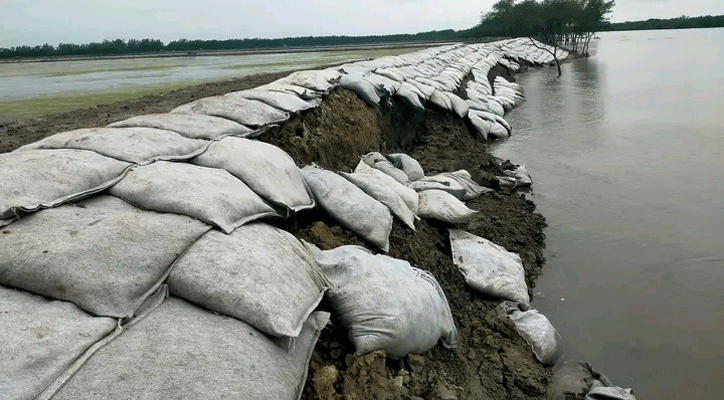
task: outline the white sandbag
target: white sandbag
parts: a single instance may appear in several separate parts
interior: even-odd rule
[[[327,281],[303,245],[290,233],[259,222],[241,226],[228,235],[214,230],[209,231],[189,248],[187,252],[178,259],[168,279],[170,293],[210,310],[238,318],[264,333],[277,337],[297,338],[305,321],[320,302],[328,286]]]
[[[257,194],[268,201],[286,209],[288,214],[294,212],[314,207],[314,202],[302,175],[294,160],[283,150],[273,145],[259,141],[233,137],[227,137],[210,145],[206,152],[191,160],[193,164],[206,167],[224,169],[242,181]]]
[[[422,94],[424,99],[430,100],[434,93],[436,89],[429,85],[424,84],[414,79],[407,79],[406,82],[418,89]]]
[[[468,116],[467,116],[472,125],[478,135],[480,135],[483,139],[487,141],[489,136],[490,131],[492,127],[492,123],[490,121],[483,119],[477,115],[471,112],[469,112]]]
[[[517,330],[523,339],[531,346],[536,357],[539,361],[545,365],[553,365],[558,359],[563,351],[560,345],[561,337],[546,317],[533,308],[521,311],[516,303],[504,301],[497,308],[498,312],[501,317],[506,317],[513,321]]]
[[[266,217],[280,217],[282,216],[241,181],[226,171],[219,169],[202,167],[184,163],[176,163],[160,161],[149,165],[135,168],[128,173],[126,177],[110,189],[109,193],[147,210],[174,213],[189,216],[218,227],[228,234],[237,227],[254,220]]]
[[[424,171],[420,164],[413,158],[406,154],[400,153],[393,153],[386,156],[393,166],[403,171],[407,176],[410,181],[414,181],[420,179],[424,177]]]
[[[452,108],[456,115],[457,115],[461,118],[465,117],[469,111],[469,107],[466,101],[461,98],[455,94],[451,92],[443,92],[449,99],[451,103]]]
[[[272,91],[294,94],[300,98],[306,100],[321,99],[323,96],[323,92],[310,89],[292,84],[282,83],[276,81],[271,83],[254,88],[255,90]]]
[[[312,192],[317,203],[342,226],[353,231],[364,239],[386,252],[389,250],[389,236],[392,226],[392,215],[387,207],[364,192],[346,179],[332,172],[313,166],[307,166],[301,170]]]
[[[398,194],[412,212],[416,214],[419,206],[419,196],[415,190],[400,183],[390,176],[379,170],[371,167],[362,160],[358,164],[354,171],[356,173],[370,174],[387,185]]]
[[[460,270],[469,286],[474,289],[492,297],[498,297],[517,302],[527,308],[530,304],[530,300],[522,261],[519,255],[508,251],[504,248],[488,240],[461,230],[449,229],[453,261]]]
[[[460,224],[468,221],[476,212],[470,209],[462,202],[450,193],[440,190],[425,190],[419,193],[419,207],[417,215],[423,218],[433,219],[450,223]]]
[[[177,114],[167,113],[165,114],[155,114],[143,115],[134,117],[108,125],[109,128],[144,127],[166,130],[175,132],[187,138],[195,139],[216,140],[228,135],[245,137],[254,133],[252,129],[228,119],[200,114]]]
[[[406,173],[392,164],[381,154],[377,152],[372,152],[360,157],[364,162],[373,168],[381,171],[390,176],[403,185],[407,185],[410,181],[410,180]]]
[[[386,96],[394,95],[399,87],[401,83],[396,81],[375,73],[368,73],[363,76],[363,78],[375,86],[375,88],[378,92],[388,95]]]
[[[380,103],[380,98],[374,86],[369,82],[363,78],[361,74],[345,74],[340,77],[338,82],[339,86],[354,92],[369,106],[374,106]]]
[[[361,173],[347,173],[341,172],[340,174],[371,197],[388,207],[392,213],[402,221],[410,229],[415,230],[414,221],[414,214],[399,196],[388,186],[372,175]]]
[[[117,324],[115,319],[89,316],[71,303],[60,301],[50,301],[42,297],[0,286],[0,335],[4,344],[0,347],[0,358],[2,362],[0,369],[0,393],[3,399],[33,399],[39,394],[82,354],[96,342],[114,330]]]
[[[392,69],[377,69],[373,72],[380,75],[401,83],[405,80],[404,76],[400,75],[400,74]]]
[[[294,350],[290,352],[265,335],[246,324],[233,318],[212,314],[177,298],[171,297],[152,313],[129,328],[115,340],[98,351],[54,396],[53,400],[100,399],[219,399],[224,398],[278,400],[299,400],[306,381],[308,363],[320,332],[328,322],[329,314],[322,312],[312,314],[305,325]]]
[[[491,96],[487,96],[487,103],[489,110],[495,114],[500,116],[503,117],[505,113],[505,109],[504,108],[495,97]]]
[[[584,400],[636,400],[631,389],[624,389],[620,387],[597,387],[589,391]]]
[[[350,341],[354,344],[357,354],[364,354],[381,349],[391,358],[400,358],[410,354],[420,354],[435,346],[439,340],[445,348],[457,348],[457,331],[444,292],[430,273],[413,267],[406,261],[372,253],[360,246],[343,246],[322,252],[314,246],[307,244],[315,260],[332,283],[327,295],[330,302],[349,334]]]
[[[19,288],[54,299],[71,301],[84,310],[95,315],[121,318],[132,316],[137,308],[165,279],[171,265],[186,248],[210,228],[207,224],[185,216],[140,210],[115,197],[99,195],[81,202],[39,211],[22,218],[5,228],[0,245],[0,284]]]
[[[259,101],[239,98],[232,98],[221,96],[215,96],[200,99],[173,109],[170,113],[185,114],[201,114],[225,118],[246,126],[253,128],[285,121],[289,119],[289,113],[281,110]]]
[[[303,87],[322,92],[326,92],[334,87],[334,82],[340,77],[341,73],[333,69],[327,69],[323,70],[312,70],[298,71],[276,81],[273,83],[286,83]]]
[[[4,226],[23,213],[33,212],[41,208],[48,208],[79,199],[104,190],[122,178],[131,164],[100,155],[94,152],[82,150],[36,150],[18,151],[0,154],[0,226]]]
[[[453,108],[452,104],[448,96],[444,95],[446,94],[436,89],[435,90],[430,98],[430,102],[436,105],[442,109],[445,110],[451,111]]]
[[[89,150],[105,156],[132,163],[145,164],[160,160],[187,160],[199,154],[205,150],[210,142],[203,140],[186,138],[174,132],[151,128],[88,128],[59,133],[22,147],[16,151],[51,149],[66,149]]]
[[[516,183],[516,187],[524,187],[531,186],[533,182],[531,177],[527,170],[526,165],[522,164],[517,167],[516,169],[512,170],[504,170],[504,176],[510,177],[515,179]]]
[[[466,170],[458,170],[460,171],[442,173],[432,176],[425,177],[409,185],[418,191],[427,190],[433,188],[445,191],[453,195],[457,198],[463,200],[470,200],[478,197],[484,193],[491,192],[494,190],[479,185],[474,181]],[[438,183],[439,185],[431,187],[425,187],[424,183]]]
[[[420,110],[424,110],[424,106],[420,100],[420,98],[414,91],[410,90],[409,84],[404,83],[400,85],[400,86],[395,93],[395,96],[399,96],[412,106]]]
[[[228,93],[223,96],[236,100],[241,99],[258,100],[266,104],[284,111],[292,113],[300,112],[306,110],[317,107],[321,104],[321,99],[307,100],[302,99],[295,94],[276,91],[254,89]]]
[[[509,134],[508,130],[506,130],[504,126],[497,122],[492,122],[491,124],[491,128],[489,134],[489,136],[491,136],[498,139],[504,139],[509,137]]]

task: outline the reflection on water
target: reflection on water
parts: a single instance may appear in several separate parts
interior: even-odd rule
[[[724,29],[602,33],[597,56],[563,65],[563,75],[559,80],[553,68],[530,71],[518,77],[529,101],[506,116],[514,129],[514,136],[495,150],[498,156],[526,163],[536,182],[534,200],[548,220],[548,264],[535,290],[543,295],[534,304],[557,326],[564,339],[565,357],[588,361],[621,386],[632,387],[640,398],[724,398],[724,346],[720,343],[724,326],[724,147],[724,99],[720,96],[724,79],[723,57]]]

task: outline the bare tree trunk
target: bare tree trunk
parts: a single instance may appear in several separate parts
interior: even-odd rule
[[[557,57],[557,44],[554,40],[553,48],[553,51],[550,50],[546,47],[545,47],[538,45],[534,39],[530,37],[528,37],[528,38],[535,47],[539,49],[542,49],[553,55],[556,65],[558,73],[558,77],[562,76],[562,70],[561,72],[560,62]]]

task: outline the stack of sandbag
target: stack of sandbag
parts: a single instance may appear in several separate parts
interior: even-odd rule
[[[496,99],[502,104],[505,110],[509,110],[520,105],[525,99],[522,87],[517,84],[509,82],[502,76],[496,76],[493,87]]]
[[[168,113],[164,114],[155,114],[141,115],[107,125],[108,128],[120,128],[139,127],[152,128],[170,131],[191,139],[216,140],[228,136],[252,137],[261,131],[254,130],[228,119],[200,114],[179,114]]]
[[[555,374],[553,378],[551,400],[565,400],[571,398],[583,398],[585,395],[585,400],[636,400],[631,389],[625,389],[614,385],[612,381],[605,376],[595,371],[590,364],[586,363],[570,361],[564,364]]]
[[[445,348],[457,348],[457,332],[452,315],[444,293],[434,277],[430,273],[413,267],[406,261],[372,253],[363,247],[348,245],[325,251],[320,250],[313,245],[307,244],[316,261],[331,283],[327,296],[335,312],[346,329],[358,355],[382,349],[391,357],[400,358],[410,354],[420,354],[430,349],[440,341]]]

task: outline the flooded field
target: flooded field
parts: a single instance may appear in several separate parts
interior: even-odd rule
[[[160,93],[199,83],[234,78],[265,72],[278,72],[293,69],[300,69],[355,60],[400,54],[418,49],[410,47],[397,48],[382,48],[336,51],[324,51],[211,56],[196,56],[153,58],[104,59],[38,62],[0,63],[0,122],[65,111]]]

